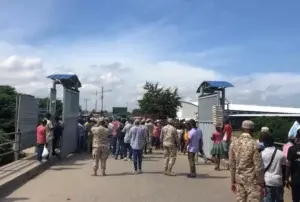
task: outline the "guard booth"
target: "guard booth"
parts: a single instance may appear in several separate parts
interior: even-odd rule
[[[201,83],[196,92],[197,93],[199,93],[198,102],[198,125],[201,129],[203,133],[203,149],[205,153],[208,157],[210,156],[210,152],[212,148],[213,143],[211,140],[212,133],[215,131],[215,127],[213,123],[213,117],[212,110],[213,106],[215,106],[220,105],[225,113],[225,99],[226,101],[225,94],[225,89],[229,87],[233,87],[234,86],[230,83],[226,81],[205,81]]]
[[[61,146],[60,150],[62,157],[66,156],[71,153],[75,152],[77,148],[78,139],[77,134],[78,116],[79,110],[79,97],[80,93],[78,89],[82,86],[77,76],[73,74],[56,74],[46,77],[53,80],[53,85],[50,91],[50,112],[53,118],[56,113],[56,100],[57,94],[56,85],[63,85],[63,105],[62,118],[64,125],[64,129],[61,141]]]

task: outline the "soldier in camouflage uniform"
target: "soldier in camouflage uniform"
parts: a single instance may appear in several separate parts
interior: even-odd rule
[[[150,154],[152,154],[152,144],[153,128],[153,124],[151,119],[147,119],[146,121],[146,125],[148,130],[147,145],[149,155]]]
[[[101,167],[102,175],[104,176],[106,175],[105,171],[106,167],[106,162],[109,156],[109,147],[108,130],[105,126],[105,121],[101,119],[98,122],[98,124],[91,128],[91,132],[93,136],[93,149],[92,153],[93,161],[93,176],[97,176],[97,171],[99,167],[99,160],[101,163]]]
[[[172,167],[174,166],[176,159],[177,154],[177,150],[180,144],[176,128],[172,125],[174,123],[173,119],[168,119],[167,124],[167,125],[163,127],[161,132],[160,143],[161,141],[163,147],[165,160],[164,165],[164,174],[166,175],[173,176],[177,175],[173,172],[172,171]]]
[[[229,161],[231,176],[231,188],[236,194],[237,202],[260,202],[262,201],[265,189],[264,176],[264,167],[262,159],[260,154],[257,148],[257,144],[253,137],[253,133],[254,125],[253,121],[245,120],[242,124],[243,133],[231,144],[229,151]]]
[[[94,118],[88,118],[88,120],[85,124],[86,141],[86,151],[89,153],[93,152],[91,151],[92,147],[92,143],[93,137],[91,133],[91,128],[96,124],[96,120],[95,122]]]

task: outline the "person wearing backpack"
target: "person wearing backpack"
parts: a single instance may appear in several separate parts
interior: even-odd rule
[[[265,135],[263,141],[264,146],[264,150],[261,152],[262,158],[264,165],[264,170],[265,174],[264,177],[266,185],[267,193],[265,197],[264,198],[264,202],[283,202],[284,200],[284,190],[286,166],[286,159],[283,152],[279,150],[276,149],[274,145],[274,140],[272,136],[270,135]]]

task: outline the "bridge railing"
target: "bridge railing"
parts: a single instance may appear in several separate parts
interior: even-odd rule
[[[2,160],[7,156],[14,154],[14,159],[17,160],[19,159],[20,155],[21,133],[19,132],[12,132],[10,133],[0,133],[0,164],[3,164]]]

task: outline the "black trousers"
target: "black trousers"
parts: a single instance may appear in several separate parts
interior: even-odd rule
[[[291,186],[292,198],[293,202],[300,202],[300,184],[292,184]]]

